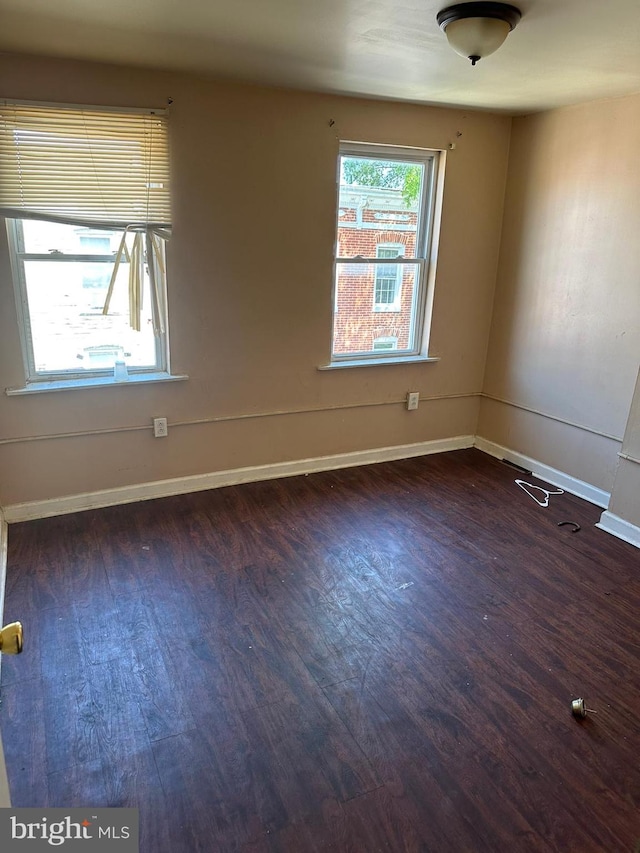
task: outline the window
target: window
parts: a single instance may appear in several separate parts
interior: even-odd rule
[[[117,272],[108,312],[104,315],[117,250],[123,234],[119,231],[106,232],[106,246],[101,249],[90,229],[38,220],[10,220],[9,235],[12,252],[29,382],[109,373],[113,374],[115,361],[124,361],[129,372],[164,370],[163,334],[154,335],[148,274],[144,276],[139,332],[131,328],[129,308],[128,264],[121,263]]]
[[[398,264],[377,264],[375,272],[374,303],[374,311],[400,311],[400,300],[402,281],[402,266]],[[379,244],[376,248],[376,258],[389,259],[399,257],[403,254],[404,246],[391,246],[387,244]]]
[[[336,247],[340,247],[335,263],[332,365],[347,365],[351,363],[380,363],[387,359],[398,361],[427,355],[428,324],[433,286],[433,268],[429,263],[434,250],[434,222],[436,210],[436,185],[440,154],[435,151],[343,143],[340,150]]]
[[[6,218],[24,357],[27,386],[68,379],[75,381],[114,376],[116,362],[125,362],[128,374],[167,373],[165,244],[170,232],[167,130],[163,111],[114,111],[104,109],[0,102],[0,214]]]
[[[376,337],[373,342],[373,350],[377,352],[383,350],[397,350],[398,344],[398,337],[393,336]]]

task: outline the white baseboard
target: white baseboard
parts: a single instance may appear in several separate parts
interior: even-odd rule
[[[265,465],[242,468],[133,485],[123,487],[44,500],[13,504],[4,507],[5,518],[8,524],[150,499],[165,497],[240,484],[396,460],[474,447],[474,435],[465,435],[448,438],[403,445]]]
[[[499,459],[505,459],[529,470],[537,477],[566,491],[605,509],[609,506],[610,494],[586,482],[580,480],[518,452],[511,450],[476,435],[475,447],[482,451]]]
[[[608,511],[605,511],[602,515],[599,523],[596,524],[597,527],[613,535],[622,540],[640,548],[640,528]]]

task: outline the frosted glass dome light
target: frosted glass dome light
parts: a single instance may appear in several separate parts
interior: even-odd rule
[[[446,35],[450,45],[457,53],[468,58],[474,66],[480,59],[493,53],[502,45],[510,31],[514,29],[521,17],[521,12],[514,6],[498,2],[467,2],[445,8],[438,13],[437,22]]]

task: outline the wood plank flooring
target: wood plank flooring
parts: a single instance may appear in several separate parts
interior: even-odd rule
[[[0,715],[14,806],[127,806],[140,808],[143,853],[268,853],[419,851],[434,853],[549,851],[640,852],[640,552],[593,527],[602,510],[569,495],[553,496],[543,509],[513,483],[519,473],[474,449],[416,459],[236,487],[10,526],[6,621],[21,619],[27,636],[24,655],[3,659]],[[571,717],[570,700],[583,695],[598,713],[580,722]],[[582,524],[580,533],[556,524],[565,519]]]

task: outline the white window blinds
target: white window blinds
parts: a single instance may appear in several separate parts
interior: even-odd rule
[[[63,222],[102,225],[116,228],[132,226],[163,228],[170,226],[170,201],[167,118],[163,111],[120,111],[101,108],[13,103],[0,101],[0,215],[12,218],[39,218]]]

